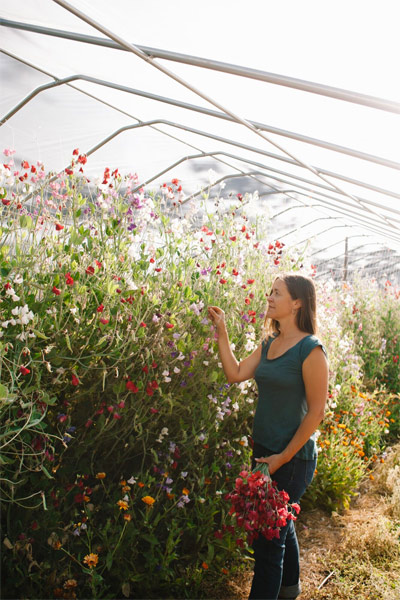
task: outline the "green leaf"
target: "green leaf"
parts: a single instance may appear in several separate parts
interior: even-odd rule
[[[33,333],[38,337],[41,339],[46,340],[50,339],[49,338],[41,332],[35,329],[32,329]]]
[[[8,390],[4,385],[0,384],[0,399],[8,397]]]
[[[217,371],[213,371],[211,374],[209,381],[212,383],[216,382],[218,380],[219,374]]]

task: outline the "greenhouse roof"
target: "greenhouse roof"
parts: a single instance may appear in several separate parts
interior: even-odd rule
[[[197,6],[176,0],[166,3],[150,0],[139,4],[124,0],[100,1],[22,0],[17,3],[3,3],[1,15],[1,148],[15,147],[18,159],[42,160],[48,170],[65,169],[76,146],[89,157],[86,172],[97,176],[107,166],[138,174],[140,183],[152,187],[179,177],[187,200],[205,190],[227,197],[231,194],[259,191],[258,212],[269,213],[272,236],[295,246],[311,242],[311,253],[320,275],[330,274],[338,278],[358,269],[368,275],[399,280],[400,232],[400,162],[398,141],[400,137],[400,74],[389,64],[399,53],[395,2],[385,2],[377,9],[357,1],[350,6],[340,0],[328,22],[314,1],[302,5],[286,0],[276,6],[249,0],[245,14],[239,2],[203,2]]]

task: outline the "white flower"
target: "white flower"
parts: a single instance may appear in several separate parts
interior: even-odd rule
[[[176,374],[180,373],[180,369],[177,367],[174,368],[174,373],[176,373]]]
[[[136,483],[136,479],[132,476],[127,482],[127,483],[132,485]]]
[[[12,287],[8,287],[6,291],[6,295],[7,294],[11,296],[14,296],[15,295],[15,291],[14,290]]]
[[[14,279],[14,283],[21,284],[23,281],[23,277],[19,274],[17,274]]]
[[[248,440],[247,436],[242,436],[241,440],[240,441],[244,447],[247,447],[248,445]]]
[[[165,436],[168,435],[168,428],[164,427],[161,431],[161,435]]]
[[[165,377],[164,380],[164,382],[168,383],[171,382],[171,378],[169,377]]]
[[[127,494],[123,497],[123,501],[128,502],[129,502],[129,496]]]
[[[199,497],[198,500],[198,502],[203,503],[205,502],[205,498],[201,497]]]
[[[166,377],[169,376],[169,372],[168,370],[164,370],[162,374],[162,376]]]
[[[209,361],[203,361],[203,363],[206,367],[207,366],[209,365]]]

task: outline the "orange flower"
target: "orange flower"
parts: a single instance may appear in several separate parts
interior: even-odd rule
[[[152,506],[155,501],[155,499],[150,496],[146,496],[142,498],[142,501],[149,506]]]
[[[124,486],[128,483],[124,480],[121,480],[120,483],[121,486]]]
[[[85,495],[84,494],[83,499],[85,502],[89,502],[90,501],[90,497],[87,495]]]
[[[96,478],[99,479],[104,479],[106,477],[106,473],[104,472],[100,472],[96,474]]]
[[[167,497],[170,499],[174,499],[175,498],[175,494],[171,493],[167,493]]]
[[[202,563],[202,568],[206,570],[209,568],[208,564],[205,562]]]
[[[83,560],[84,564],[85,562],[89,568],[92,568],[97,566],[98,560],[98,555],[93,553],[89,553],[91,554],[85,556]]]
[[[129,521],[127,522],[131,521],[131,517],[132,518],[130,514],[124,514],[123,516],[124,520]]]
[[[183,488],[182,493],[184,495],[188,496],[190,492],[187,488]]]
[[[146,485],[144,483],[140,482],[138,482],[138,486],[141,488],[142,488]]]
[[[205,478],[204,483],[208,485],[211,484],[211,480],[209,478]]]
[[[118,507],[119,505],[120,510],[127,510],[128,508],[128,504],[127,502],[123,500],[119,500],[117,503]]]
[[[130,486],[127,485],[122,487],[122,492],[127,492],[131,489]]]

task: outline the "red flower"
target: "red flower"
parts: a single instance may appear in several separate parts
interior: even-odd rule
[[[79,155],[78,159],[78,163],[83,164],[83,165],[86,164],[87,160],[87,159],[86,155]]]
[[[30,167],[29,163],[26,161],[22,161],[21,166],[22,168],[27,169]]]
[[[167,322],[166,324],[165,322],[165,326],[167,329],[171,329],[174,328],[174,325],[171,323]]]
[[[151,368],[155,368],[153,369],[157,368],[158,365],[157,364],[155,361],[153,361],[151,366],[153,367]]]
[[[140,390],[139,389],[134,383],[134,382],[128,380],[126,383],[126,389],[134,393],[136,393]]]
[[[74,284],[74,280],[71,276],[69,272],[65,274],[66,284],[72,286]]]
[[[95,260],[95,262],[96,264],[99,269],[102,268],[102,263],[97,260]]]
[[[99,319],[101,323],[105,325],[109,323],[109,320],[105,318],[101,318]]]
[[[143,320],[140,324],[140,326],[145,328],[146,327],[147,327],[146,323],[143,322]]]
[[[233,269],[232,272],[233,275],[235,276],[239,275],[239,272],[235,269]]]
[[[153,380],[151,383],[151,387],[154,389],[158,389],[159,386],[158,385],[157,381]]]
[[[104,310],[104,306],[105,305],[101,304],[97,307],[97,312],[100,313],[102,313]]]
[[[75,374],[72,374],[71,380],[71,384],[74,386],[78,386],[80,382],[78,378]]]
[[[154,408],[150,408],[150,412],[153,414],[155,414],[159,413],[159,410]]]
[[[142,368],[142,372],[146,373],[147,375],[148,373],[148,367],[147,365]]]
[[[251,301],[250,300],[249,298],[245,298],[245,304],[249,305]]]
[[[66,167],[65,172],[67,175],[71,175],[73,174],[73,170],[69,168],[67,168]]]
[[[219,280],[219,283],[224,284],[228,283],[226,282],[228,281],[222,278]]]
[[[89,266],[86,270],[85,272],[90,275],[94,274],[95,271],[93,266]]]
[[[61,290],[59,289],[55,286],[53,286],[52,291],[55,295],[59,295],[61,294]]]
[[[231,236],[229,239],[234,242],[234,240],[235,242],[237,238],[235,237],[237,236]]]
[[[20,369],[19,368],[21,374],[25,376],[26,375],[30,373],[30,369],[27,368],[23,366],[21,366]]]
[[[2,201],[3,205],[7,206],[12,202],[9,200],[4,198],[3,200],[2,198]]]
[[[154,393],[152,386],[149,384],[148,386],[147,384],[146,390],[146,394],[150,396],[152,396]]]
[[[76,156],[79,155],[79,149],[77,148],[75,149],[74,149],[72,154]]]
[[[58,223],[56,223],[55,227],[57,231],[59,231],[65,228],[64,227],[64,226]]]
[[[255,280],[253,279],[248,279],[247,282],[249,284],[253,284]]]
[[[179,181],[177,178],[173,178],[175,179],[172,179],[171,183],[176,186],[178,185]]]

